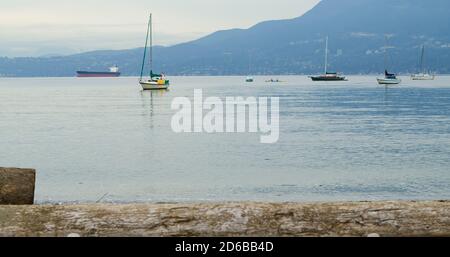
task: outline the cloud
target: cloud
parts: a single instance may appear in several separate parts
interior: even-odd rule
[[[246,28],[265,20],[289,18],[299,16],[317,4],[320,0],[276,0],[236,0],[151,0],[136,0],[120,1],[98,0],[94,1],[86,0],[42,0],[38,1],[28,0],[17,0],[1,3],[0,14],[0,56],[20,56],[28,54],[35,56],[58,53],[67,54],[100,49],[117,49],[130,48],[142,46],[150,10],[154,13],[154,38],[156,44],[165,45],[171,45],[195,39],[215,31],[237,27]],[[273,8],[275,3],[278,8]]]

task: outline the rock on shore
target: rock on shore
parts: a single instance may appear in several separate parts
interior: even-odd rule
[[[48,205],[22,206],[0,206],[0,236],[48,236],[65,237],[70,235],[89,236],[363,236],[450,236],[450,201],[425,201],[423,202],[359,202],[337,203],[313,203],[309,204],[293,203],[257,203],[189,204],[139,204],[117,205],[105,204],[52,206]]]
[[[36,174],[35,170],[31,169],[5,168],[0,168],[0,204],[7,205],[19,205],[34,204],[35,179]]]

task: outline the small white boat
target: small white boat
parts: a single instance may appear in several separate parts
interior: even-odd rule
[[[250,83],[253,82],[254,82],[254,78],[249,76],[249,77],[246,78],[246,82]]]

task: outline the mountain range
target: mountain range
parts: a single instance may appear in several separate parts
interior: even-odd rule
[[[169,75],[204,75],[313,74],[322,72],[324,67],[325,37],[329,36],[329,69],[347,74],[370,74],[383,72],[386,67],[393,72],[410,73],[417,71],[420,48],[424,44],[426,48],[425,66],[435,73],[450,73],[450,5],[450,1],[446,0],[322,0],[318,5],[305,14],[297,18],[262,22],[248,29],[235,29],[219,31],[197,40],[168,47],[154,47],[154,63],[156,71],[161,71]],[[123,75],[133,76],[139,74],[143,48],[125,50],[89,52],[75,55],[37,58],[0,58],[0,76],[19,76],[23,77],[46,76],[74,76],[76,70],[106,70],[108,66],[119,65]]]

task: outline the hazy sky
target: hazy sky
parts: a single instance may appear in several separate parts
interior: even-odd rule
[[[194,39],[208,34],[217,30],[236,28],[247,28],[259,22],[267,20],[293,18],[302,15],[321,0],[94,0],[0,0],[0,56],[14,57],[19,56],[37,56],[59,54],[67,54],[102,49],[124,49],[143,46],[144,42],[147,19],[150,12],[154,14],[155,43],[161,45],[170,45]]]

